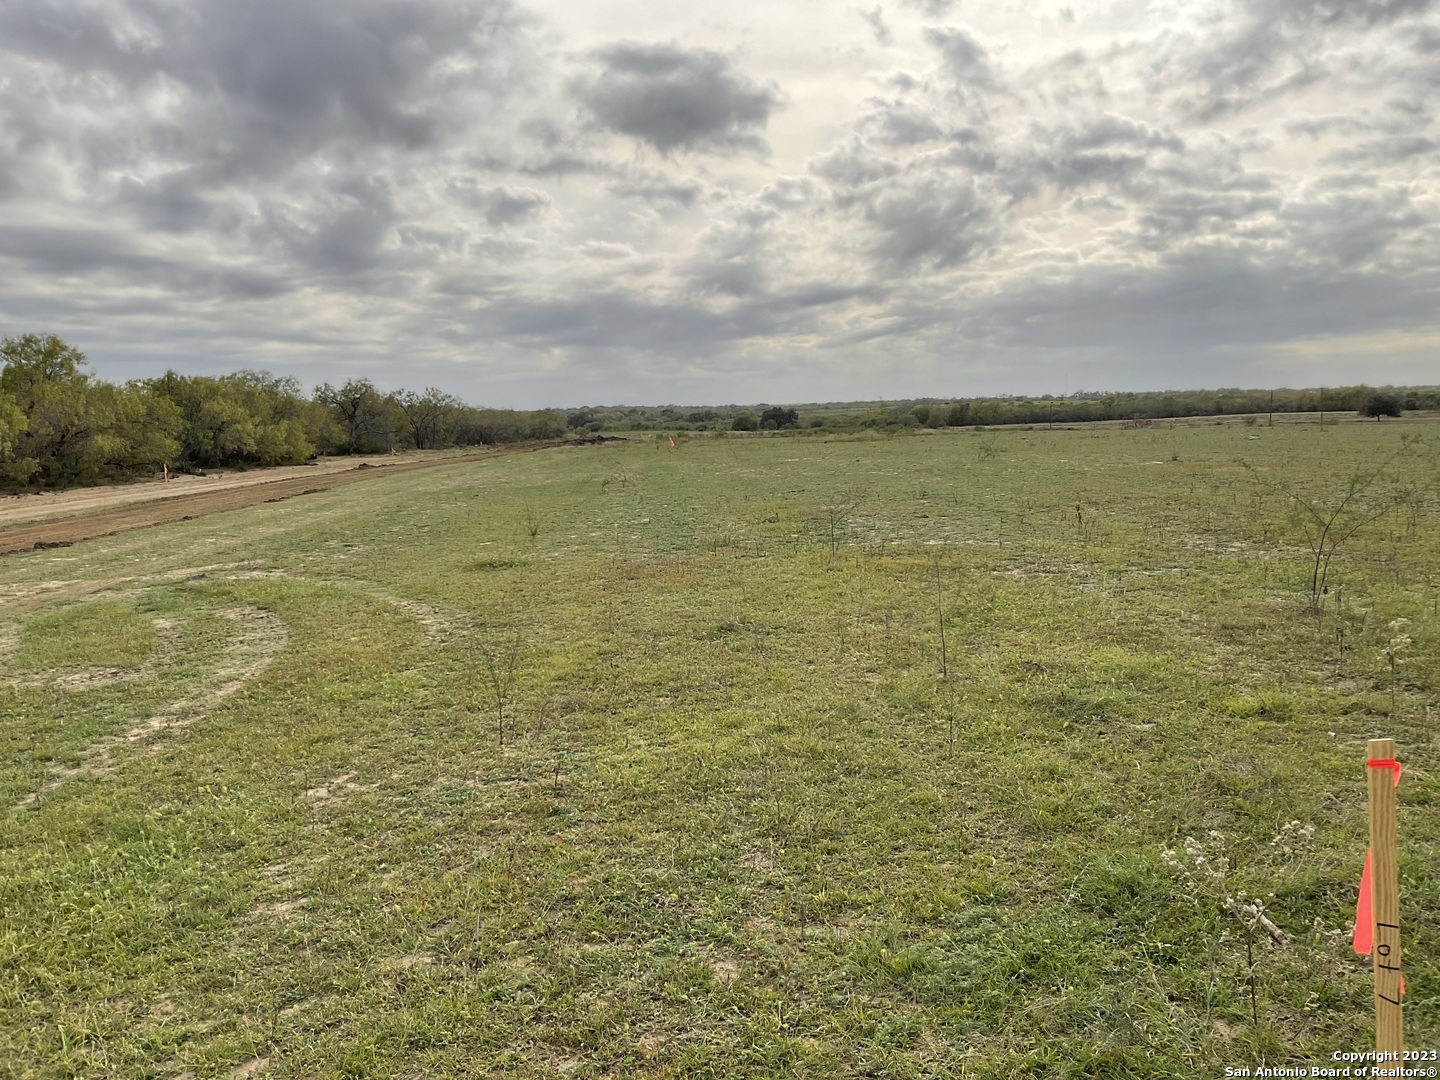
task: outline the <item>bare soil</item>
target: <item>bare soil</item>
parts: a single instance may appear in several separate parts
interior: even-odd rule
[[[68,546],[80,541],[314,493],[366,479],[563,445],[557,441],[466,453],[426,452],[394,456],[328,459],[309,466],[296,466],[203,476],[173,476],[169,482],[155,481],[50,494],[27,495],[0,500],[0,556],[38,549]]]

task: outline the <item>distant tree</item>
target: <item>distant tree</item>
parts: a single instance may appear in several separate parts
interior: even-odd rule
[[[454,436],[454,432],[463,404],[456,398],[430,386],[421,394],[407,390],[396,393],[392,398],[405,417],[410,439],[417,450],[432,449],[448,443]]]
[[[378,449],[384,446],[393,421],[391,405],[368,379],[351,379],[337,389],[326,382],[315,389],[314,400],[326,408],[340,435],[340,448],[347,453],[355,453],[367,449]]]
[[[944,418],[946,426],[956,427],[965,426],[969,421],[969,404],[965,402],[958,402],[949,406]]]
[[[1372,417],[1378,420],[1383,416],[1399,417],[1402,413],[1402,404],[1397,394],[1385,392],[1374,392],[1367,398],[1359,411],[1361,416]]]
[[[574,429],[583,428],[590,424],[595,418],[595,412],[590,409],[582,409],[569,414],[566,418],[566,423],[569,428]]]
[[[731,422],[731,429],[735,431],[756,431],[759,427],[759,422],[753,413],[748,410],[742,410],[734,415]]]
[[[932,410],[931,406],[922,404],[913,408],[911,412],[915,420],[922,426],[930,426],[932,419]]]
[[[765,409],[761,414],[760,424],[768,430],[796,426],[798,422],[798,412],[792,408],[784,408],[776,406]]]
[[[150,392],[165,396],[178,408],[181,418],[179,437],[182,461],[192,468],[266,466],[301,463],[315,454],[320,429],[327,420],[324,407],[303,397],[298,381],[264,372],[244,371],[221,377],[183,376],[169,370],[164,376],[138,385]]]

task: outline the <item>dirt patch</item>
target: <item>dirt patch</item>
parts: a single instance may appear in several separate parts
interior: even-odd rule
[[[146,674],[145,669],[96,668],[66,675],[54,680],[52,684],[55,688],[70,691],[83,691],[137,680]]]
[[[258,1075],[268,1067],[269,1057],[255,1057],[237,1066],[230,1075],[234,1078],[246,1078]]]
[[[228,662],[205,677],[198,692],[137,723],[120,735],[107,737],[92,744],[81,753],[79,763],[72,766],[52,766],[49,779],[39,790],[28,795],[16,804],[16,810],[32,805],[43,795],[58,788],[76,775],[104,773],[112,767],[112,753],[118,747],[146,740],[161,734],[185,728],[206,716],[208,712],[260,674],[284,648],[288,640],[288,627],[275,613],[247,605],[220,609],[219,614],[235,624],[223,651]]]
[[[738,964],[728,959],[709,959],[708,965],[715,980],[723,985],[730,986],[739,978],[740,970]]]
[[[752,848],[746,851],[741,858],[741,864],[755,872],[767,876],[772,876],[777,873],[778,867],[764,853]]]
[[[253,910],[253,914],[275,918],[286,919],[295,918],[295,912],[303,907],[308,901],[308,897],[299,897],[288,900],[268,902],[257,905]]]
[[[205,515],[322,492],[339,486],[378,477],[567,445],[551,442],[474,453],[413,459],[390,459],[361,470],[348,462],[337,463],[336,471],[309,469],[303,474],[277,480],[269,470],[232,478],[218,488],[183,484],[178,495],[174,485],[149,484],[72,494],[89,496],[89,501],[59,502],[66,496],[44,496],[58,507],[7,507],[0,515],[0,521],[22,522],[0,529],[0,555],[73,544],[80,541],[185,520]],[[35,516],[58,516],[62,511],[68,515],[59,520],[34,521]]]
[[[352,771],[339,776],[323,785],[308,789],[304,793],[306,798],[318,800],[327,799],[331,797],[333,790],[341,788],[348,788],[355,789],[359,787],[349,782],[358,775]]]

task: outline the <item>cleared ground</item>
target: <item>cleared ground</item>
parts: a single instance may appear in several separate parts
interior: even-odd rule
[[[1403,915],[1411,1045],[1437,1046],[1440,819],[1434,814],[1440,567],[1433,426],[1391,424],[962,433],[888,439],[732,439],[572,448],[461,463],[2,560],[0,585],[0,1076],[1166,1076],[1319,1060],[1369,1043],[1369,972],[1347,941],[1365,840],[1363,740],[1382,733],[1400,741]],[[1321,617],[1305,613],[1312,562],[1285,486],[1330,506],[1357,464],[1385,462],[1390,509],[1336,554]],[[1286,944],[1227,909],[1228,900],[1262,903]]]
[[[0,502],[0,554],[67,546],[75,542],[309,494],[382,475],[393,475],[425,468],[550,447],[556,444],[528,444],[477,452],[425,451],[397,456],[324,459],[312,465],[193,476],[180,475],[164,481],[11,496]]]

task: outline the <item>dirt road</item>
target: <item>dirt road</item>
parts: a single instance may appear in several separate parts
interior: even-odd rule
[[[220,477],[184,477],[165,483],[142,483],[121,487],[89,489],[44,496],[25,496],[18,500],[0,500],[0,556],[37,549],[68,546],[79,541],[323,491],[370,478],[555,447],[565,443],[549,442],[514,446],[465,454],[452,453],[357,459],[333,459],[317,465],[236,473]]]

